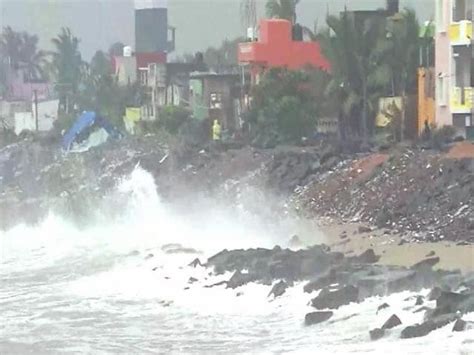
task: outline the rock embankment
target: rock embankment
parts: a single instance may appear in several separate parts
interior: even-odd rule
[[[215,274],[234,273],[228,280],[207,287],[223,286],[234,289],[253,282],[274,285],[268,297],[280,297],[297,281],[309,280],[302,291],[310,294],[317,293],[312,299],[310,304],[316,310],[305,315],[304,323],[308,326],[324,322],[330,319],[338,308],[353,303],[359,303],[370,297],[383,296],[404,291],[417,292],[431,287],[432,291],[428,296],[428,301],[435,301],[434,307],[422,306],[425,300],[423,296],[413,297],[413,313],[424,312],[424,321],[417,324],[404,324],[397,314],[392,314],[380,328],[373,329],[369,335],[372,340],[377,340],[396,329],[401,330],[400,338],[408,338],[424,336],[434,330],[455,322],[454,331],[468,329],[472,325],[462,319],[463,315],[474,311],[474,275],[466,276],[457,271],[451,272],[433,269],[433,261],[429,258],[409,267],[394,267],[377,265],[374,258],[367,258],[366,255],[372,255],[374,251],[368,251],[357,257],[346,257],[340,253],[332,252],[325,244],[306,249],[295,251],[278,247],[271,249],[224,250],[208,259],[204,266],[212,269]],[[385,302],[374,313],[391,307]]]
[[[380,228],[388,228],[404,236],[406,240],[431,241],[447,240],[461,242],[474,242],[474,143],[460,143],[463,147],[461,155],[457,144],[446,154],[435,151],[426,151],[404,148],[384,154],[371,154],[349,159],[337,166],[328,173],[321,175],[299,190],[294,200],[297,207],[313,216],[326,216],[345,221],[360,221],[367,222]]]

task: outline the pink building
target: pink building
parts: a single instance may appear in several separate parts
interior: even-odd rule
[[[436,72],[436,122],[439,127],[446,125],[453,125],[459,128],[461,133],[469,132],[474,125],[473,113],[474,109],[474,78],[472,74],[473,58],[473,0],[434,0],[436,7],[436,62],[435,66]]]
[[[38,100],[44,100],[49,98],[52,96],[53,90],[52,86],[48,83],[42,82],[28,82],[24,79],[22,70],[15,71],[11,70],[7,74],[7,88],[6,99],[9,101],[21,101],[32,102],[35,92],[37,96]]]

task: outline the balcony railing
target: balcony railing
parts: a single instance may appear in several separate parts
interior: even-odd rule
[[[468,45],[471,43],[473,36],[473,25],[472,21],[464,20],[463,21],[452,23],[449,28],[449,36],[452,45]]]
[[[451,101],[450,99],[451,111],[454,113],[464,113],[471,112],[474,107],[474,87],[453,87],[451,93]]]

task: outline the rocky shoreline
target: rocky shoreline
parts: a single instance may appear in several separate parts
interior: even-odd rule
[[[468,313],[474,312],[474,273],[463,274],[458,271],[433,270],[440,257],[430,256],[409,267],[387,266],[378,265],[379,256],[370,248],[358,256],[347,257],[341,253],[332,251],[327,245],[316,245],[308,248],[295,251],[278,247],[270,249],[224,250],[209,258],[205,264],[196,258],[189,267],[207,267],[215,276],[232,271],[232,276],[227,280],[203,287],[222,287],[236,289],[249,283],[261,283],[271,287],[268,297],[272,299],[282,296],[295,282],[307,280],[301,291],[312,295],[311,306],[315,310],[307,313],[303,321],[306,326],[310,326],[328,321],[341,306],[362,302],[370,297],[385,296],[404,291],[419,292],[425,289],[432,289],[426,296],[419,294],[413,297],[413,306],[409,310],[414,313],[424,312],[423,321],[415,324],[404,324],[397,314],[393,314],[378,328],[372,329],[367,336],[372,340],[377,340],[397,330],[402,338],[412,338],[425,336],[437,329],[452,323],[452,331],[462,331],[474,329],[474,322],[462,318]],[[382,303],[374,312],[391,307],[386,303]],[[189,280],[193,283],[199,280]]]
[[[0,149],[0,210],[3,216],[0,227],[6,229],[19,222],[35,223],[42,218],[46,210],[70,211],[69,215],[87,215],[90,206],[95,206],[118,182],[138,165],[151,173],[157,183],[160,196],[170,201],[198,194],[224,196],[233,201],[245,186],[253,186],[288,210],[310,219],[326,218],[336,223],[360,222],[387,233],[400,235],[407,241],[448,241],[474,243],[474,144],[465,142],[455,144],[442,152],[410,147],[399,147],[383,153],[346,154],[335,145],[322,143],[313,147],[279,147],[267,150],[245,147],[238,149],[217,150],[210,147],[198,147],[177,142],[165,143],[157,136],[136,138],[132,137],[118,142],[111,142],[86,152],[64,155],[56,144],[43,140],[30,138]]]
[[[407,325],[399,315],[394,314],[367,335],[375,341],[398,329],[401,338],[419,337],[452,323],[454,331],[473,329],[473,323],[464,315],[474,311],[474,260],[470,259],[474,237],[474,146],[470,143],[457,143],[443,152],[403,147],[382,153],[347,154],[331,145],[308,147],[281,147],[265,150],[248,147],[226,150],[164,143],[158,137],[150,136],[109,143],[86,152],[64,155],[56,144],[32,138],[0,148],[0,229],[9,229],[19,223],[35,224],[42,220],[51,210],[83,227],[96,218],[115,218],[125,206],[120,196],[113,193],[119,181],[129,175],[138,165],[150,173],[155,180],[160,197],[168,203],[188,205],[200,196],[210,196],[216,201],[241,205],[250,212],[267,213],[270,219],[277,220],[289,215],[314,221],[325,221],[329,226],[342,225],[342,229],[325,238],[329,245],[323,245],[314,238],[293,237],[289,245],[300,250],[285,249],[277,246],[271,249],[223,250],[203,263],[196,258],[189,267],[204,267],[216,275],[233,273],[228,280],[204,286],[236,289],[251,282],[269,285],[269,298],[281,297],[296,282],[305,282],[302,292],[310,293],[312,310],[302,321],[308,326],[329,321],[335,310],[344,305],[361,302],[371,297],[388,295],[404,291],[419,292],[431,288],[428,296],[421,293],[413,299],[412,313],[424,312],[423,322]],[[446,266],[446,253],[439,249],[409,258],[407,249],[400,249],[404,263],[395,262],[387,248],[380,246],[394,243],[398,246],[416,246],[418,242],[447,243],[453,255],[463,248],[465,259],[451,263],[449,270],[441,270],[438,265]],[[355,225],[355,231],[349,228],[349,221]],[[390,308],[385,303],[379,309]],[[456,269],[462,263],[462,272]],[[354,242],[361,244],[355,249]]]

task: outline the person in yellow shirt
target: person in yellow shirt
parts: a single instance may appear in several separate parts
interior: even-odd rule
[[[221,126],[218,120],[214,120],[214,123],[212,129],[212,135],[213,141],[220,141],[221,139]]]

